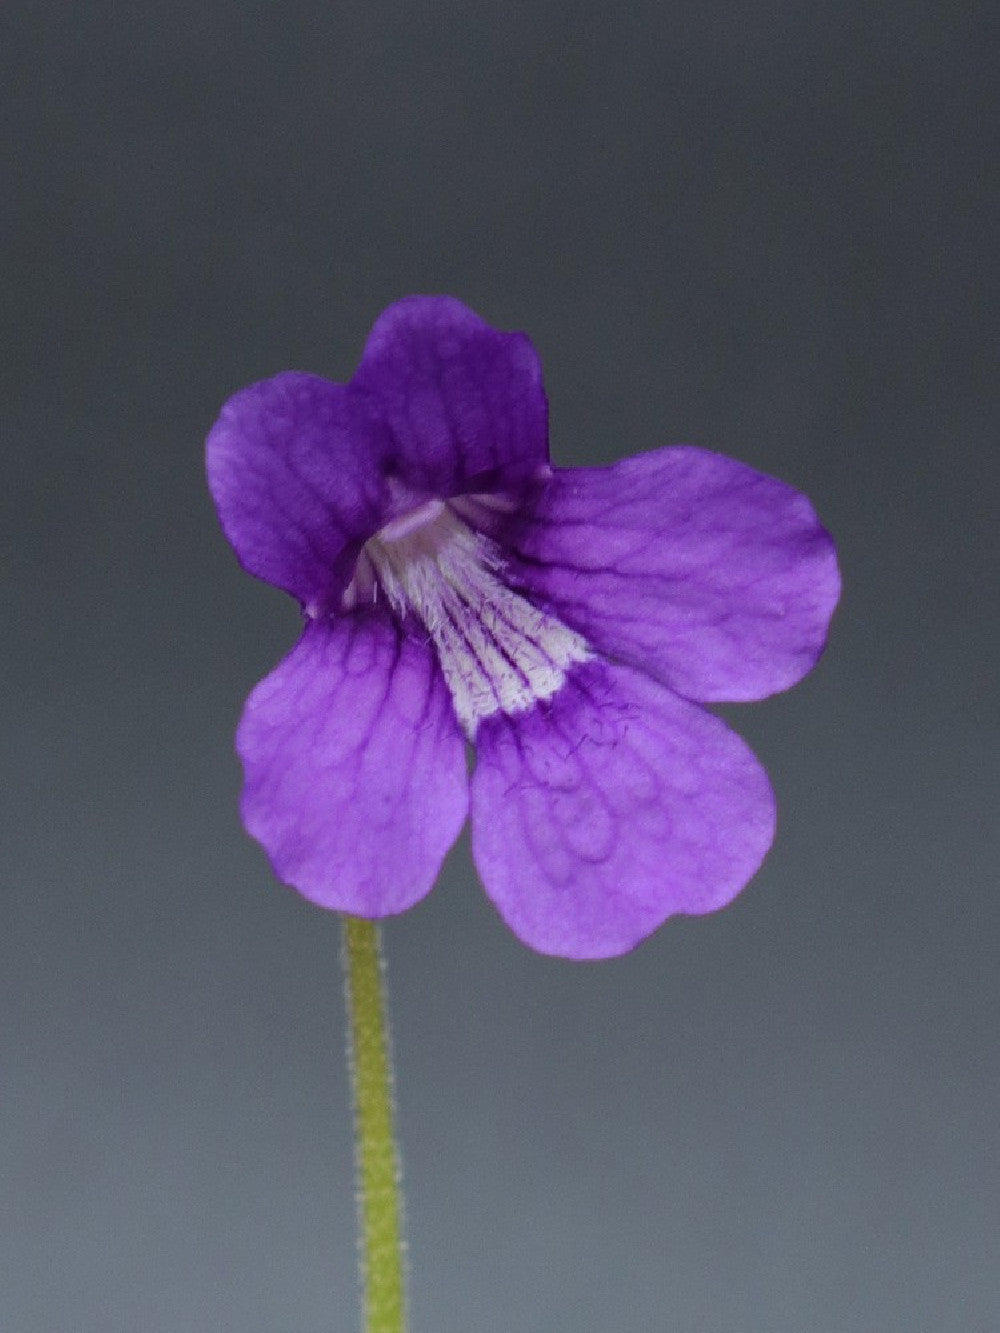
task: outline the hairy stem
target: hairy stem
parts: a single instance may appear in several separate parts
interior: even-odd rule
[[[343,958],[349,1029],[348,1049],[354,1109],[361,1273],[364,1296],[364,1333],[404,1333],[406,1322],[402,1227],[402,1203],[399,1157],[394,1134],[391,1054],[386,1016],[379,927],[375,922],[345,915],[343,921]]]

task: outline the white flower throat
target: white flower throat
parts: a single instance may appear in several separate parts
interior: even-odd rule
[[[400,619],[411,613],[423,624],[435,648],[460,723],[471,741],[481,720],[499,712],[517,714],[554,695],[564,683],[569,667],[591,656],[585,640],[554,617],[537,608],[503,581],[503,556],[494,541],[468,527],[445,502],[433,500],[381,529],[363,548],[353,579],[343,597],[348,610],[383,596]]]

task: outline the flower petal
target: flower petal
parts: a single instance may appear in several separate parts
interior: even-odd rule
[[[671,915],[709,912],[729,902],[757,870],[774,836],[774,802],[767,776],[744,742],[716,718],[635,670],[595,660],[575,669],[564,688],[549,703],[524,713],[490,718],[481,725],[477,740],[478,760],[472,783],[473,853],[487,892],[510,927],[525,943],[542,952],[575,959],[611,957],[628,951]]]
[[[206,449],[208,480],[223,529],[247,571],[288,591],[315,610],[332,604],[349,580],[358,545],[378,528],[386,508],[385,484],[380,465],[383,439],[367,418],[365,408],[343,387],[311,375],[290,371],[245,388],[228,401],[208,437]]]
[[[390,430],[401,478],[412,492],[445,498],[471,489],[520,491],[548,462],[547,407],[539,358],[526,335],[495,330],[455,298],[442,297],[408,297],[388,307],[375,322],[351,385],[365,394]]]
[[[468,791],[464,745],[439,668],[426,645],[399,632],[388,619],[369,612],[337,622],[311,622],[291,654],[250,694],[237,734],[237,747],[246,771],[241,813],[248,831],[266,848],[277,876],[323,907],[378,918],[407,909],[428,893],[467,813]]]
[[[731,459],[683,445],[629,458],[609,467],[556,472],[545,487],[514,549],[522,558],[516,574],[532,595],[548,602],[598,649],[652,673],[686,698],[704,701],[743,701],[761,698],[791,686],[812,668],[822,651],[840,587],[835,548],[806,498],[792,488]]]

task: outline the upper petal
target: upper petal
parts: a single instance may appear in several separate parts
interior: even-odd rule
[[[731,900],[758,868],[774,836],[774,802],[766,774],[743,741],[722,722],[639,672],[596,660],[575,668],[564,688],[548,703],[525,713],[488,719],[480,727],[472,789],[473,853],[487,892],[510,927],[525,943],[542,952],[575,959],[611,957],[628,951],[672,914],[710,912]]]
[[[604,468],[557,471],[544,488],[514,547],[521,560],[516,573],[531,593],[549,603],[599,650],[647,670],[688,698],[706,701],[746,701],[788,688],[812,668],[822,651],[840,587],[834,544],[805,497],[791,487],[726,457],[681,445],[637,456]]]
[[[333,601],[348,580],[358,547],[378,526],[385,511],[385,482],[382,470],[384,436],[371,422],[364,406],[346,388],[305,373],[287,372],[249,386],[227,401],[209,435],[206,448],[208,480],[224,531],[244,567],[251,573],[290,592],[306,604],[325,605]]]
[[[401,479],[412,491],[444,498],[466,490],[519,490],[548,464],[547,408],[539,359],[529,339],[523,334],[497,331],[456,299],[445,297],[408,297],[386,308],[373,327],[351,385],[370,398],[373,410],[388,427]]]
[[[377,918],[404,910],[428,893],[467,813],[468,789],[464,745],[439,668],[428,646],[399,632],[388,619],[368,612],[337,622],[310,622],[292,653],[250,694],[237,734],[237,748],[246,770],[241,812],[248,831],[266,848],[277,876],[323,907]]]

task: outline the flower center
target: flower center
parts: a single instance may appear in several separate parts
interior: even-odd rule
[[[380,590],[399,619],[412,613],[424,627],[434,645],[459,721],[471,741],[480,720],[497,713],[519,713],[554,695],[564,683],[568,668],[591,655],[584,638],[510,588],[503,580],[504,561],[499,546],[488,537],[470,528],[443,501],[433,500],[381,529],[363,548],[353,579],[344,596],[345,610],[378,598]]]

